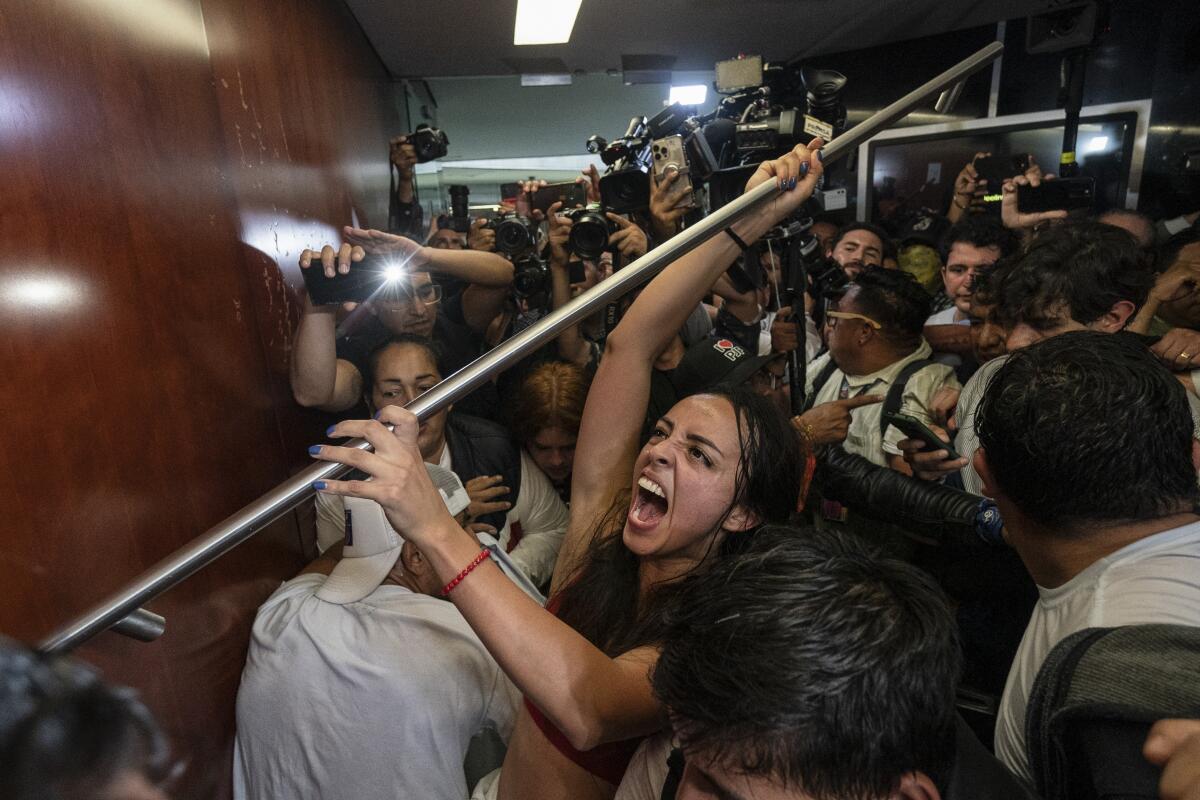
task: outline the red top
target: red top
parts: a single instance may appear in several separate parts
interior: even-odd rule
[[[562,733],[538,708],[525,697],[524,704],[534,722],[554,747],[571,761],[597,777],[614,786],[619,784],[637,748],[646,737],[640,737],[605,743],[586,751],[576,750]],[[555,595],[547,605],[547,610],[557,616],[561,595]]]

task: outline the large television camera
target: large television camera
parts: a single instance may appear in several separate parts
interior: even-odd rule
[[[586,145],[588,152],[599,155],[608,168],[599,181],[603,207],[615,213],[631,213],[648,208],[650,196],[649,174],[657,157],[661,161],[666,155],[682,149],[686,166],[674,164],[681,172],[685,170],[697,182],[705,180],[719,166],[703,131],[703,118],[688,116],[682,103],[674,103],[650,118],[636,116],[631,119],[624,135],[610,143],[598,134],[588,138]],[[680,142],[667,141],[672,137],[679,137]]]
[[[764,63],[760,55],[717,62],[715,88],[723,97],[708,126],[733,126],[730,145],[722,150],[719,160],[721,171],[714,178],[710,190],[710,209],[718,208],[740,192],[751,166],[784,155],[796,145],[816,137],[829,141],[845,129],[846,109],[841,97],[848,79],[839,72],[809,67]],[[830,178],[826,175],[816,200],[826,211],[845,207],[845,189],[829,190]]]

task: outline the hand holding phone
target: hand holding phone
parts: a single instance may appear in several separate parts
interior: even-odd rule
[[[966,465],[966,460],[957,453],[949,443],[949,436],[943,429],[927,426],[906,414],[885,415],[884,419],[890,424],[895,426],[909,437],[897,443],[903,453],[904,459],[916,477],[924,480],[937,481],[958,470]],[[902,418],[898,424],[895,418]]]

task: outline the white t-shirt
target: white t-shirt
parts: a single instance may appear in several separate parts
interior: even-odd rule
[[[545,585],[551,577],[569,520],[569,512],[549,480],[522,448],[521,453],[521,482],[516,503],[507,513],[505,524],[496,537],[501,548],[508,552],[512,562],[522,570],[535,585]],[[323,552],[344,538],[345,527],[344,504],[339,496],[316,494],[316,520],[318,547]],[[438,465],[453,470],[449,447],[445,447]],[[522,535],[516,546],[509,551],[509,543],[517,525]]]
[[[999,710],[995,739],[995,754],[1012,772],[1030,781],[1025,742],[1025,721],[1027,702],[1039,669],[1054,646],[1070,635],[1086,628],[1146,624],[1173,624],[1200,626],[1200,522],[1148,536],[1094,563],[1065,584],[1053,589],[1038,588],[1040,596],[1009,673]]]
[[[284,584],[258,611],[238,695],[234,774],[234,800],[277,800],[281,798],[321,798],[459,800],[468,796],[463,761],[472,735],[491,727],[507,742],[520,696],[452,604],[396,585],[383,585],[358,604],[337,605],[314,597],[326,576],[306,573]]]

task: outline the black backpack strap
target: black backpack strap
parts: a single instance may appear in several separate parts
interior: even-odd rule
[[[813,381],[812,388],[805,402],[804,410],[808,411],[814,406],[816,397],[832,375],[838,368],[831,357],[817,374]]]
[[[915,373],[926,367],[937,363],[929,359],[919,359],[909,363],[903,367],[889,388],[882,406],[880,418],[880,426],[881,436],[886,435],[887,428],[886,415],[897,413],[901,407],[907,382]]]

